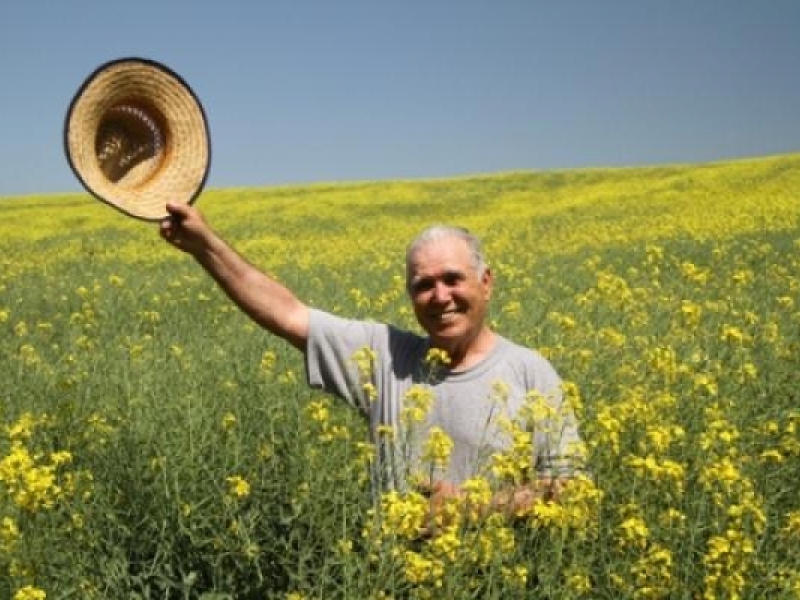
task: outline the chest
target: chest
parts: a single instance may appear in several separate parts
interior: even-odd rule
[[[462,443],[471,446],[504,446],[508,435],[508,421],[513,419],[524,400],[526,391],[522,385],[499,381],[450,383],[431,386],[433,401],[426,420],[426,427],[438,427],[445,431],[456,444]]]

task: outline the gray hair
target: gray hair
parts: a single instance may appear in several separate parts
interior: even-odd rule
[[[407,279],[410,273],[412,259],[418,250],[429,243],[443,239],[450,238],[460,239],[466,243],[471,253],[473,266],[478,276],[482,277],[488,267],[482,248],[481,242],[479,238],[463,227],[439,224],[428,227],[418,235],[409,245],[406,252],[406,273]]]

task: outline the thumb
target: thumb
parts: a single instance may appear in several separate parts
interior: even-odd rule
[[[172,202],[167,202],[166,207],[167,212],[172,216],[181,219],[185,218],[188,214],[188,205],[182,203]]]

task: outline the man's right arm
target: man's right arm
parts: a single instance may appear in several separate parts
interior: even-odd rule
[[[174,246],[192,255],[196,260],[243,312],[268,331],[285,339],[301,351],[305,351],[309,327],[309,309],[287,288],[249,263],[209,227],[197,209],[187,204],[171,204],[166,205],[171,217],[161,222],[160,232],[162,237]]]

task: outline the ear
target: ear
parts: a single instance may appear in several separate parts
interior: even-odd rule
[[[484,286],[485,292],[485,297],[487,300],[491,298],[491,294],[492,292],[494,279],[493,278],[493,274],[490,268],[486,267],[483,274],[482,278],[482,282]]]

